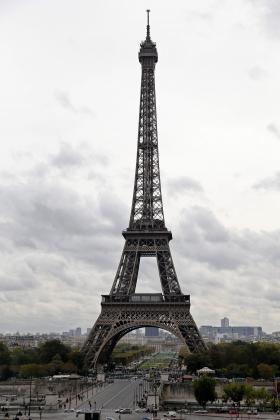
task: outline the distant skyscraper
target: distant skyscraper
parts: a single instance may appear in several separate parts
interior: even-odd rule
[[[155,327],[145,327],[145,336],[148,337],[158,337],[159,335],[159,328]]]
[[[77,328],[76,328],[75,332],[75,336],[78,337],[82,336],[81,335],[81,328],[79,327]]]
[[[221,327],[224,328],[228,328],[229,326],[229,318],[225,317],[222,319],[221,320]]]

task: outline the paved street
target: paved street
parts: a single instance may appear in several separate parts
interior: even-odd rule
[[[116,409],[121,407],[124,408],[134,408],[134,397],[137,387],[139,386],[140,380],[119,380],[114,380],[114,383],[108,385],[96,394],[89,398],[93,408],[95,408],[95,401],[96,403],[96,409],[104,408],[105,409]],[[85,402],[78,408],[89,408],[89,402]]]

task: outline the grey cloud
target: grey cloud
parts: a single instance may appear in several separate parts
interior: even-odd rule
[[[258,266],[257,271],[261,273],[261,266],[264,264],[271,264],[278,273],[280,262],[279,264],[280,253],[278,244],[280,240],[280,231],[255,233],[248,230],[240,231],[231,230],[225,227],[208,209],[199,207],[194,207],[189,210],[185,211],[181,225],[180,246],[180,251],[183,256],[192,260],[204,263],[216,270],[231,270],[244,269],[248,270]],[[268,267],[264,266],[267,274]],[[256,279],[257,272],[253,274]]]
[[[109,160],[107,156],[98,152],[91,153],[93,152],[87,148],[87,146],[82,144],[79,148],[75,147],[75,149],[69,142],[61,142],[57,153],[53,154],[48,157],[48,161],[44,164],[37,165],[34,169],[40,174],[45,175],[48,170],[50,165],[56,167],[60,169],[68,169],[68,167],[71,171],[74,167],[78,168],[83,166],[84,168],[88,166],[90,169],[90,173],[92,172],[92,168],[94,165],[94,176],[90,177],[93,178],[100,175],[98,168],[108,166]]]
[[[74,149],[71,144],[65,142],[61,142],[63,143],[60,143],[60,149],[58,153],[52,156],[50,156],[50,160],[53,165],[58,167],[79,166],[84,162],[84,158],[83,154],[79,151]]]
[[[279,24],[280,18],[280,4],[278,0],[265,0],[261,2],[261,3],[264,19],[264,24],[267,31],[271,36],[278,38],[280,35],[280,28]]]
[[[259,181],[253,185],[253,188],[259,190],[275,191],[279,191],[280,189],[280,172],[277,172],[274,176],[265,178]]]
[[[252,80],[257,81],[262,79],[266,77],[267,76],[267,72],[262,67],[258,66],[254,66],[250,68],[248,72],[249,76]]]
[[[78,258],[93,264],[98,268],[100,263],[103,268],[109,253],[104,251],[111,247],[114,251],[114,246],[120,232],[125,226],[128,210],[117,197],[111,196],[109,200],[105,194],[94,194],[92,200],[63,183],[63,174],[58,178],[52,176],[53,160],[45,170],[46,176],[42,179],[25,176],[25,183],[18,180],[0,185],[0,192],[1,196],[0,209],[1,218],[0,229],[2,239],[5,239],[5,246],[1,252],[13,249],[27,248],[31,250],[41,249],[47,252],[58,252],[73,258]],[[68,160],[72,161],[70,156]]]
[[[199,192],[199,193],[203,192],[203,188],[199,182],[189,177],[183,176],[179,177],[173,178],[168,179],[167,184],[167,188],[169,195],[178,195],[190,192]]]
[[[30,325],[30,329],[49,330],[53,324],[55,330],[65,328],[65,324],[74,325],[78,322],[75,314],[79,313],[79,323],[93,322],[99,308],[99,294],[109,292],[121,252],[123,243],[120,233],[127,219],[128,211],[119,198],[113,195],[108,199],[100,188],[92,196],[71,187],[71,172],[61,171],[57,177],[57,168],[53,156],[44,163],[44,177],[33,177],[34,167],[15,178],[0,179],[0,254],[1,258],[0,277],[0,292],[1,309],[0,328],[3,332],[8,328],[12,331],[16,329],[26,330],[26,325]],[[98,172],[93,180],[89,181],[83,164],[77,167],[77,175],[84,176],[84,183],[90,182],[91,190],[97,183]],[[29,301],[34,302],[30,311]]]
[[[2,275],[0,278],[0,284],[1,290],[2,292],[7,291],[25,291],[28,289],[34,289],[36,283],[34,279],[26,278],[22,277],[14,278],[9,276],[5,277]]]
[[[267,308],[279,308],[279,301],[274,297],[279,295],[280,255],[279,245],[280,241],[280,230],[255,232],[247,229],[238,231],[224,226],[208,208],[193,207],[183,212],[182,217],[177,226],[178,231],[173,245],[177,272],[183,291],[192,295],[193,307],[193,312],[198,322],[217,322],[217,316],[234,314],[242,326],[243,318],[236,313],[236,308],[246,315],[246,320],[252,324],[264,324],[258,321],[261,313],[266,325],[271,324],[277,325],[279,315],[273,310],[271,311]],[[214,238],[218,237],[220,241],[212,240],[214,232],[219,232]]]
[[[181,233],[180,237],[181,249],[182,254],[191,259],[206,263],[216,269],[235,269],[243,263],[243,255],[235,244],[231,242],[229,233],[226,229],[210,211],[204,208],[198,207],[194,207],[184,212],[183,220],[181,222]]]
[[[78,107],[73,104],[68,93],[64,91],[55,91],[55,98],[60,105],[65,109],[70,111],[76,114],[82,114],[92,116],[94,116],[94,114],[90,107],[86,106],[80,106]]]
[[[267,125],[267,129],[276,137],[277,137],[278,140],[280,140],[280,131],[278,127],[273,123],[271,123]]]
[[[203,12],[196,10],[192,10],[187,13],[187,20],[196,20],[207,21],[211,21],[213,18],[213,14],[212,14],[209,12]]]

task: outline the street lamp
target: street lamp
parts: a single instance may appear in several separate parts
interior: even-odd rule
[[[28,416],[30,416],[31,410],[31,397],[32,381],[32,376],[30,377],[29,392],[29,403]]]
[[[158,416],[157,415],[157,384],[158,386],[157,382],[154,382],[153,386],[154,388],[155,393],[155,397],[154,412],[154,417]]]
[[[139,399],[141,400],[143,397],[143,383],[139,383]]]

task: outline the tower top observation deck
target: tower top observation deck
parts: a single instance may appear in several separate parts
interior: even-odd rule
[[[155,63],[158,61],[158,55],[156,47],[156,43],[155,43],[151,40],[150,33],[150,29],[149,18],[150,10],[147,10],[147,22],[146,39],[140,43],[139,60],[142,65],[146,61],[150,62],[151,60],[145,60],[145,58],[151,59],[152,58],[152,62]]]

